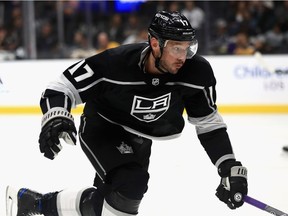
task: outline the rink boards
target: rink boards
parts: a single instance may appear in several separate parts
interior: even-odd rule
[[[214,71],[217,82],[217,102],[220,112],[225,113],[288,113],[288,74],[287,55],[269,55],[260,57],[263,59],[257,58],[253,56],[204,56],[210,63]],[[70,59],[68,60],[46,60],[12,61],[0,62],[0,114],[40,114],[39,103],[42,92],[50,81],[56,80],[66,68],[77,61],[76,59]],[[82,112],[83,106],[79,106],[72,112],[79,114]]]

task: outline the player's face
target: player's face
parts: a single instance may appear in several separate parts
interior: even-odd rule
[[[163,50],[162,56],[160,60],[160,65],[165,69],[171,73],[176,74],[181,67],[182,67],[186,60],[189,47],[190,47],[190,42],[183,41],[177,41],[167,40],[165,43]]]

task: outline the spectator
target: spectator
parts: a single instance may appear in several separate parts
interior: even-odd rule
[[[7,34],[7,30],[4,26],[0,26],[0,50],[7,50],[8,48]]]
[[[131,14],[127,13],[115,13],[114,5],[114,1],[106,3],[92,3],[78,0],[74,1],[70,0],[54,2],[52,1],[34,1],[35,15],[35,24],[37,31],[37,50],[39,47],[39,58],[53,58],[65,56],[69,56],[71,49],[75,49],[74,33],[80,37],[76,31],[86,32],[86,40],[90,46],[94,45],[96,47],[97,40],[93,40],[97,33],[101,31],[107,32],[111,41],[114,41],[120,44],[134,42],[140,39],[141,41],[140,30],[143,22],[147,23],[147,18],[159,10],[179,10],[187,17],[197,32],[199,48],[198,52],[202,54],[221,54],[232,53],[233,45],[229,47],[230,39],[234,39],[238,32],[246,32],[250,41],[257,50],[261,50],[265,54],[287,53],[288,17],[288,0],[274,1],[269,0],[265,1],[230,1],[217,2],[209,1],[204,3],[199,1],[144,1],[141,5],[141,17],[139,11],[135,11]],[[4,49],[2,44],[5,43],[5,50],[15,54],[20,50],[25,50],[23,38],[23,22],[28,14],[23,14],[23,1],[2,1],[0,4],[0,26],[5,25],[5,34],[2,28],[2,38],[0,42],[0,49]],[[40,45],[39,38],[43,37],[41,32],[42,26],[48,19],[52,25],[52,34],[47,45],[46,38]],[[220,25],[214,28],[214,21],[220,19],[224,21],[221,25],[225,22],[225,27]],[[57,22],[63,20],[63,31],[57,32],[59,26]],[[283,36],[281,48],[274,47],[277,42],[279,47],[279,38]],[[205,11],[201,8],[202,6],[209,10],[209,16],[205,16]],[[275,26],[275,23],[280,26],[280,30]],[[5,36],[5,42],[3,42],[3,33]],[[58,49],[58,42],[62,44]],[[66,51],[62,48],[68,48]],[[42,47],[45,51],[41,51]]]
[[[215,24],[215,31],[214,28],[211,34],[211,42],[210,53],[208,54],[220,55],[224,55],[228,53],[228,45],[230,42],[230,38],[228,34],[227,27],[227,22],[223,19],[218,19]]]
[[[147,28],[148,27],[140,26],[136,33],[131,35],[127,38],[126,37],[126,41],[125,39],[122,44],[137,43],[148,41],[148,36],[147,38],[148,33]]]
[[[13,52],[9,51],[9,43],[7,35],[7,30],[4,26],[0,26],[0,61],[3,60],[11,60],[15,59],[15,54]]]
[[[7,47],[9,51],[16,51],[16,49],[22,46],[23,46],[23,19],[22,14],[21,7],[17,5],[17,6],[12,9],[11,16],[11,22],[9,25],[8,30],[8,34],[7,38],[8,42],[8,47]]]
[[[162,0],[158,0],[160,1],[157,1],[157,5],[156,6],[155,11],[161,11],[166,9],[168,7],[166,5],[167,1]]]
[[[123,20],[121,15],[116,13],[117,14],[113,14],[111,18],[110,23],[109,29],[107,29],[108,34],[109,32],[110,38],[110,39],[115,41],[119,43],[122,43],[125,38],[123,34],[124,29],[123,28]]]
[[[73,41],[73,34],[70,33],[72,32],[76,32],[79,27],[80,23],[79,19],[81,18],[81,14],[79,13],[78,9],[80,2],[81,1],[67,0],[66,1],[62,1],[63,3],[63,10],[64,20],[65,26],[64,24],[64,29],[65,43],[66,41],[67,45],[71,45]]]
[[[277,20],[280,25],[280,27],[283,32],[288,31],[288,0],[285,0],[275,8],[275,15]]]
[[[280,25],[279,23],[275,23],[274,28],[266,32],[264,36],[265,36],[265,42],[267,50],[270,53],[281,53],[282,51],[284,39],[284,36],[281,30]]]
[[[253,44],[253,45],[255,49],[255,51],[259,51],[261,53],[267,53],[267,51],[265,45],[265,36],[263,34],[259,34],[250,38],[251,44]]]
[[[253,55],[255,51],[255,48],[250,44],[248,35],[246,33],[242,32],[241,32],[236,35],[235,48],[233,51],[233,54],[238,55]]]
[[[75,32],[73,40],[73,45],[71,48],[69,56],[71,58],[85,58],[94,54],[95,54],[95,49],[89,47],[86,34],[80,31],[76,31],[78,32]]]
[[[273,26],[275,22],[275,15],[273,11],[274,3],[270,1],[252,1],[250,2],[249,3],[249,10],[251,14],[253,20],[250,22],[253,22],[252,28],[253,26],[253,32],[257,34],[262,34],[269,30],[269,29],[273,28]]]
[[[179,11],[180,9],[179,2],[177,1],[171,1],[170,3],[169,1],[168,10],[169,11]]]
[[[37,22],[35,23],[41,23],[46,20],[51,20],[55,21],[57,18],[57,1],[34,1],[35,20],[36,18]]]
[[[97,48],[95,54],[98,53],[105,51],[107,49],[116,47],[120,45],[120,44],[114,41],[110,41],[109,36],[106,32],[100,32],[97,37]]]
[[[131,35],[133,34],[137,34],[138,29],[139,25],[139,18],[137,14],[130,14],[128,17],[128,19],[126,25],[124,27],[124,35],[125,39]]]
[[[196,6],[194,1],[186,1],[185,3],[185,7],[182,11],[183,15],[186,16],[189,21],[193,27],[194,28],[197,30],[197,29],[201,29],[202,26],[204,22],[205,14],[203,10],[199,7]]]
[[[58,53],[58,43],[57,38],[55,35],[55,31],[52,24],[48,21],[45,21],[40,27],[40,31],[37,36],[37,50],[38,58],[42,59],[45,58],[55,58],[60,57]]]
[[[243,1],[237,1],[235,7],[235,11],[229,22],[229,29],[230,35],[234,35],[238,34],[238,32],[244,31],[250,34],[254,31],[253,26],[253,21],[248,5],[249,7],[249,2]]]

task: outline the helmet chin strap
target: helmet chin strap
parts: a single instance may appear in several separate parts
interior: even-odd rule
[[[161,54],[160,57],[156,57],[152,49],[152,51],[151,51],[153,56],[155,60],[155,66],[159,71],[160,73],[165,74],[169,73],[168,69],[167,71],[162,65],[162,69],[160,66],[160,62],[163,52],[164,43],[166,42],[162,41],[161,42],[158,38],[159,42],[160,50]],[[151,47],[150,41],[151,35],[149,35],[149,43]]]
[[[152,54],[155,59],[155,66],[159,71],[160,73],[165,74],[169,73],[168,69],[167,71],[162,65],[162,69],[160,66],[160,62],[163,52],[163,47],[160,46],[160,50],[161,54],[160,57],[155,57],[154,53],[152,51]]]

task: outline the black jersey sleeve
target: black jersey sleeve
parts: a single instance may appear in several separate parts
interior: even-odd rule
[[[196,56],[194,62],[191,62],[190,68],[192,68],[193,75],[189,76],[190,82],[194,84],[195,87],[193,92],[185,94],[184,98],[185,108],[187,112],[189,122],[196,126],[197,134],[200,134],[209,132],[219,128],[226,128],[222,118],[219,114],[217,110],[216,99],[216,80],[211,66],[207,60],[200,56]]]
[[[231,144],[230,139],[227,132],[227,126],[218,111],[215,102],[211,102],[212,100],[212,96],[207,96],[206,92],[201,94],[206,95],[201,97],[204,102],[206,97],[207,97],[206,103],[210,105],[204,106],[199,106],[198,109],[203,108],[203,110],[195,111],[197,115],[193,113],[193,117],[188,115],[188,121],[195,125],[196,131],[200,142],[204,148],[213,164],[217,167],[225,160],[230,159],[235,159],[233,151]],[[209,108],[213,111],[205,116],[205,112],[209,112]],[[203,114],[203,117],[198,115]],[[210,89],[213,90],[213,88]]]
[[[211,66],[205,59],[198,57],[196,69],[199,71],[198,76],[196,76],[199,88],[199,90],[196,95],[190,96],[188,95],[185,101],[185,106],[187,113],[188,117],[188,121],[194,125],[196,129],[197,135],[202,145],[206,151],[211,160],[213,164],[218,167],[224,160],[231,159],[235,159],[229,136],[227,132],[227,126],[218,111],[216,103],[216,80]]]
[[[101,53],[86,59],[81,60],[67,68],[60,76],[56,81],[50,82],[46,90],[42,94],[40,102],[40,106],[44,114],[50,109],[54,107],[61,107],[67,109],[69,112],[73,106],[74,107],[79,104],[85,103],[91,96],[94,91],[94,88],[97,83],[101,82],[103,78],[102,74],[106,69],[107,61],[106,52]],[[97,68],[97,70],[94,69]]]

